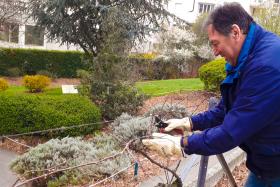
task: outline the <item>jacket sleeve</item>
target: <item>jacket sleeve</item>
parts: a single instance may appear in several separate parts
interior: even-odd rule
[[[279,115],[280,111],[279,105],[280,101],[280,77],[279,70],[271,67],[254,67],[244,73],[238,94],[232,108],[225,116],[223,123],[219,126],[206,130],[199,134],[194,134],[188,138],[188,146],[184,147],[185,154],[192,154],[194,153],[204,155],[210,155],[223,153],[239,145],[247,139],[257,133],[262,131],[262,129],[276,120]]]
[[[209,128],[214,127],[218,125],[222,124],[225,114],[225,110],[223,100],[221,100],[218,104],[218,105],[214,107],[214,108],[202,113],[192,116],[191,119],[193,125],[193,129],[194,131],[199,130],[201,131],[206,129]]]

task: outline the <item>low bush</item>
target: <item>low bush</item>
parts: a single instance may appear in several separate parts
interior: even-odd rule
[[[82,138],[71,138],[67,137],[62,139],[53,139],[32,149],[28,152],[22,155],[12,162],[11,166],[12,170],[19,174],[26,179],[38,176],[43,174],[50,168],[65,168],[96,161],[115,154],[120,151],[120,148],[116,145],[111,137],[103,136],[98,136],[94,142],[87,142],[80,139]],[[93,164],[71,170],[60,172],[36,181],[33,185],[36,186],[69,186],[81,184],[91,181],[93,175],[101,177],[111,175],[117,171],[130,165],[130,159],[126,154],[122,154],[114,159],[109,159],[98,164]]]
[[[33,93],[38,92],[42,92],[44,88],[45,88],[50,85],[51,80],[47,76],[41,75],[30,75],[32,76],[26,75],[23,79],[23,84],[29,91]]]
[[[190,114],[187,110],[185,106],[178,104],[173,104],[165,102],[166,103],[159,103],[149,109],[144,115],[145,116],[152,116],[156,115],[165,120],[167,120],[173,118],[183,118],[189,116],[190,116]]]
[[[143,104],[146,97],[144,94],[139,93],[137,89],[133,86],[119,83],[115,84],[110,83],[106,82],[93,81],[91,85],[91,97],[93,101],[94,102],[100,107],[103,117],[107,119],[114,119],[119,116],[123,113],[126,112],[130,114],[136,114],[138,110]]]
[[[117,118],[111,126],[114,136],[107,134],[96,135],[92,141],[84,141],[79,138],[73,138],[53,139],[46,143],[33,148],[28,152],[20,156],[12,162],[11,167],[13,171],[14,171],[26,179],[42,175],[50,168],[65,168],[74,166],[103,159],[110,156],[115,155],[120,152],[123,146],[133,139],[137,139],[139,140],[134,142],[133,146],[141,147],[140,137],[150,135],[157,130],[153,124],[153,121],[151,116],[146,117],[140,116],[135,117],[123,112],[123,114]],[[63,171],[41,179],[34,184],[34,186],[56,186],[83,185],[83,184],[87,185],[88,182],[101,177],[107,177],[131,165],[130,157],[125,152],[113,158],[106,160],[97,164],[88,165],[83,167],[79,167],[73,170]],[[172,108],[179,111],[173,111],[173,114],[180,114],[181,116],[183,110],[180,105]],[[170,111],[163,107],[161,107],[156,109],[157,112],[163,112]]]
[[[85,97],[74,95],[68,95],[52,96],[28,94],[20,95],[14,95],[0,94],[0,134],[13,134],[37,131],[42,130],[85,124],[99,122],[101,117],[99,109],[88,99]],[[77,135],[91,133],[92,131],[100,128],[99,123],[94,125],[87,126],[80,128],[75,128],[57,132],[50,132],[45,135],[51,136],[55,136],[59,135],[63,136],[68,135]]]
[[[0,79],[0,91],[4,91],[4,90],[8,89],[9,86],[7,81],[5,79],[1,78]]]
[[[124,144],[130,141],[131,140],[145,136],[154,132],[156,132],[156,127],[150,123],[152,122],[152,116],[144,117],[140,116],[136,117],[131,116],[125,113],[124,113],[119,117],[117,118],[113,124],[114,134],[119,142],[119,143]]]
[[[209,91],[219,91],[220,85],[221,83],[224,79],[226,75],[225,68],[225,64],[226,62],[224,58],[219,58],[212,61],[211,61],[204,65],[199,68],[199,77],[204,84],[205,89]]]

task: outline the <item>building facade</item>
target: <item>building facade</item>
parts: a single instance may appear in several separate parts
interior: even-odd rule
[[[259,4],[263,2],[263,0],[234,0],[236,1],[228,0],[171,0],[168,5],[168,10],[172,13],[185,20],[190,23],[191,23],[195,22],[196,18],[201,14],[209,12],[214,9],[215,6],[222,5],[225,3],[232,2],[237,2],[241,4],[245,9],[247,11],[251,14],[250,6],[254,4],[255,5]]]
[[[237,2],[251,15],[253,15],[255,10],[260,7],[272,7],[279,6],[279,0],[224,0],[170,0],[166,6],[166,9],[170,12],[174,14],[184,20],[190,23],[194,23],[198,17],[199,16],[204,13],[207,13],[214,9],[217,6],[232,2]],[[145,53],[153,51],[153,47],[157,42],[156,36],[151,36],[146,43],[141,44],[143,45],[138,46],[136,50],[135,51],[143,53]]]
[[[50,40],[46,37],[45,30],[40,29],[35,26],[35,23],[29,20],[27,21],[20,21],[25,19],[21,17],[14,22],[10,21],[3,24],[0,29],[0,47],[27,48],[49,49],[52,50],[80,50],[79,46],[69,45],[60,45],[60,41],[54,41]],[[166,9],[177,16],[186,21],[190,23],[194,23],[198,16],[204,13],[209,12],[215,8],[215,6],[221,5],[228,2],[238,2],[247,10],[249,14],[253,14],[255,9],[260,6],[272,6],[279,5],[279,0],[237,0],[233,1],[229,0],[170,0],[166,5]],[[144,52],[151,51],[156,40],[152,35],[145,44],[139,46],[136,50],[140,52]]]
[[[64,50],[79,50],[79,47],[72,45],[60,45],[60,41],[49,40],[46,35],[46,30],[38,28],[33,20],[26,15],[26,8],[28,4],[28,0],[0,0],[0,47],[9,48],[34,48],[41,49]]]

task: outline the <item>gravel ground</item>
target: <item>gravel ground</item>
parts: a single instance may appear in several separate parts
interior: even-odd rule
[[[246,166],[245,167],[245,163],[240,164],[242,165],[236,167],[233,172],[233,176],[238,186],[239,187],[245,186],[244,185],[248,175],[248,170]],[[224,175],[224,176],[218,183],[215,187],[229,187],[230,185],[230,184],[226,175]]]

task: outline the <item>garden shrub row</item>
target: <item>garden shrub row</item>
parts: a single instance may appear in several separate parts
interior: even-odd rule
[[[80,138],[67,137],[62,139],[53,139],[43,144],[41,144],[31,149],[26,153],[18,157],[11,163],[11,169],[22,177],[28,179],[42,175],[43,175],[47,168],[67,168],[103,159],[121,152],[123,148],[129,141],[134,140],[131,147],[135,147],[138,149],[143,149],[140,139],[149,135],[157,131],[156,125],[152,125],[153,121],[152,115],[157,115],[164,119],[185,117],[191,115],[184,106],[179,104],[173,104],[164,102],[152,107],[142,116],[132,116],[126,113],[124,113],[115,120],[109,127],[113,133],[109,134],[105,133],[97,134],[91,139],[85,141]],[[33,186],[87,186],[90,181],[96,180],[113,175],[121,169],[129,167],[131,164],[131,157],[125,152],[112,159],[108,159],[96,165],[92,164],[85,167],[79,167],[73,170],[68,170],[56,173],[50,177],[44,177],[34,181]],[[119,176],[124,173],[119,173],[116,177],[121,177]]]
[[[159,56],[155,58],[145,58],[136,56],[132,56],[129,58],[129,62],[133,65],[134,76],[139,76],[135,79],[142,80],[156,80],[169,79],[184,78],[197,77],[198,75],[198,68],[206,62],[200,60],[194,61],[174,56],[167,57],[165,56]]]
[[[5,76],[13,76],[32,75],[37,74],[46,75],[50,77],[62,77],[69,78],[76,77],[77,70],[82,69],[87,69],[89,68],[88,64],[83,61],[84,53],[77,51],[63,51],[51,50],[29,49],[4,48],[0,48],[0,75]],[[196,77],[198,68],[204,63],[199,60],[194,62],[183,58],[173,57],[161,57],[153,53],[148,53],[146,54],[133,54],[128,56],[129,61],[135,71],[136,79],[147,79],[151,80],[156,79],[158,80],[163,79],[179,78]]]
[[[0,94],[0,135],[23,133],[69,126],[92,123],[99,122],[101,117],[100,111],[88,98],[75,95],[64,95],[58,96],[46,95],[24,94],[20,95],[14,94],[15,95]],[[52,136],[60,135],[64,136],[67,135],[72,136],[91,133],[94,130],[100,129],[100,125],[96,124],[79,128],[75,128],[55,133],[55,132],[46,134]]]
[[[69,78],[76,77],[77,70],[82,69],[89,69],[88,64],[83,61],[84,53],[77,51],[63,51],[51,50],[29,49],[4,48],[0,48],[0,75],[5,76],[16,76],[40,74],[49,76],[50,77],[62,77]],[[133,54],[128,56],[130,64],[134,67],[135,75],[138,75],[137,79],[164,79],[177,78],[196,77],[197,75],[197,69],[203,64],[200,62],[190,62],[185,59],[180,59],[172,57],[168,58],[162,58],[153,53],[149,53],[145,54]]]
[[[51,75],[55,77],[76,77],[76,71],[79,69],[83,69],[88,68],[86,64],[82,62],[83,55],[84,53],[77,51],[64,51],[50,50],[28,49],[6,48],[0,48],[0,75],[5,76],[20,76],[28,74],[30,75],[37,74],[46,74]]]

